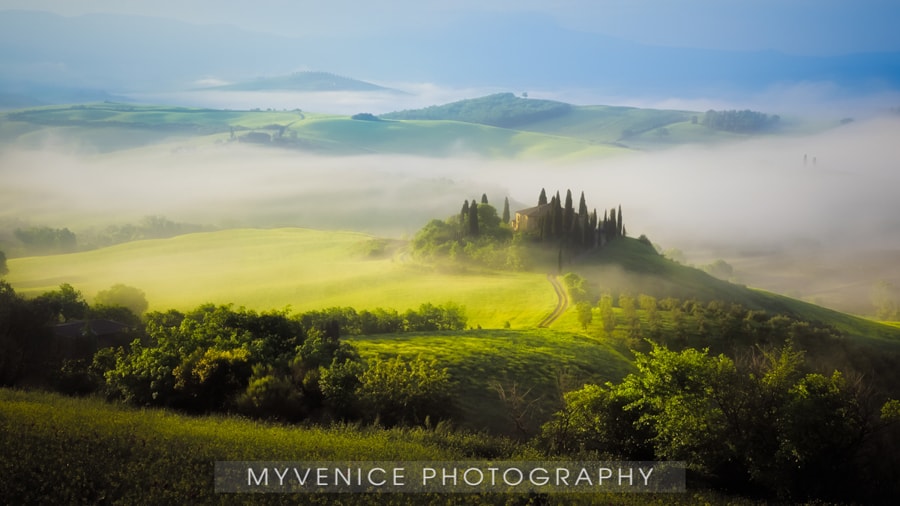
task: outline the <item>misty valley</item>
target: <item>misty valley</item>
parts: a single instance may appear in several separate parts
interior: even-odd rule
[[[329,493],[220,495],[212,486],[218,461],[570,461],[685,462],[687,493],[624,494],[604,490],[561,495],[535,487],[527,493],[342,494],[343,503],[627,504],[800,502],[888,503],[900,493],[900,202],[897,198],[900,116],[891,109],[877,115],[826,117],[732,108],[696,110],[576,104],[507,92],[374,114],[363,108],[352,114],[318,112],[295,106],[238,109],[160,105],[114,99],[17,107],[0,112],[0,464],[0,499],[24,503],[232,503],[333,502]],[[309,94],[350,93],[410,105],[403,91],[325,73],[303,71],[289,76],[210,86],[209,93],[264,93],[288,87]]]

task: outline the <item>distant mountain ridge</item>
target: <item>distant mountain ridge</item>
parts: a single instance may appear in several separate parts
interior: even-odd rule
[[[378,91],[401,93],[401,91],[384,87],[368,82],[321,71],[302,71],[283,76],[268,77],[235,83],[210,87],[207,89],[212,89],[232,91],[270,91],[268,90],[317,92],[334,91],[355,91],[359,92]]]

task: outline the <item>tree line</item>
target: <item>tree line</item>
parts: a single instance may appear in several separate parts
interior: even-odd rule
[[[627,230],[624,225],[621,205],[605,211],[601,220],[596,208],[589,212],[584,193],[581,192],[577,213],[574,207],[571,189],[567,189],[564,203],[558,190],[548,203],[546,191],[542,189],[538,199],[538,208],[542,210],[539,214],[539,224],[536,232],[531,235],[543,242],[558,242],[577,249],[588,249],[600,246],[607,241],[627,236]]]
[[[10,245],[9,252],[19,254],[15,256],[57,254],[93,249],[136,240],[166,238],[178,235],[209,230],[208,227],[172,221],[162,216],[147,216],[135,224],[110,225],[100,230],[88,230],[77,234],[66,228],[56,228],[45,226],[20,227],[13,230],[13,236],[18,242]]]
[[[286,311],[257,312],[207,304],[185,313],[173,310],[148,313],[141,319],[125,306],[88,305],[81,294],[69,284],[31,299],[18,296],[9,284],[0,281],[0,386],[41,385],[70,394],[100,393],[135,405],[168,407],[195,413],[230,412],[289,421],[308,419],[362,420],[387,424],[422,424],[428,417],[435,422],[453,413],[452,381],[446,369],[420,357],[375,358],[365,361],[341,336],[422,331],[463,330],[467,322],[464,308],[454,303],[439,305],[426,303],[402,313],[382,308],[358,311],[352,308],[330,308],[289,316]],[[54,335],[54,325],[61,322],[103,317],[129,322],[130,346],[97,348],[96,338],[89,335],[77,337]]]
[[[790,502],[837,501],[891,503],[900,491],[897,478],[900,425],[900,401],[876,401],[860,382],[835,370],[830,373],[809,372],[803,353],[788,342],[781,347],[759,347],[735,359],[691,347],[677,352],[655,344],[647,354],[636,353],[636,371],[617,383],[590,384],[564,395],[564,407],[543,427],[540,443],[549,454],[641,461],[671,460],[687,462],[689,484],[710,487],[757,498]]]
[[[475,199],[464,200],[459,213],[444,220],[433,219],[418,232],[411,242],[413,252],[421,257],[429,259],[446,258],[459,264],[477,264],[494,268],[519,270],[526,267],[529,259],[525,249],[526,242],[542,243],[559,248],[561,261],[563,249],[569,257],[580,252],[602,246],[607,242],[627,235],[621,207],[608,209],[600,219],[596,208],[590,213],[582,191],[577,212],[574,206],[571,190],[567,190],[565,202],[558,193],[548,201],[546,191],[542,188],[536,207],[529,209],[527,219],[537,224],[514,230],[518,223],[514,223],[508,197],[504,198],[502,214],[490,203],[486,194],[482,194],[480,201]]]
[[[718,111],[710,109],[705,113],[702,120],[702,124],[712,129],[738,133],[756,133],[769,130],[777,126],[781,118],[777,115],[769,115],[764,113],[748,110],[728,110]]]

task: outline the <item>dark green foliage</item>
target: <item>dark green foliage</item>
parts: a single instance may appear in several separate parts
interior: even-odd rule
[[[380,118],[370,113],[358,113],[350,117],[354,120],[373,121],[382,121]]]
[[[538,205],[545,205],[548,203],[547,196],[544,188],[543,190],[543,187],[540,193],[538,201]]]
[[[468,200],[465,200],[460,213],[458,222],[460,230],[460,235],[464,235],[465,232],[468,231],[469,207],[469,203]],[[437,221],[436,219],[431,221]]]
[[[571,190],[567,190],[563,212],[562,233],[568,238],[573,228],[575,211],[573,205],[573,200]]]
[[[519,268],[521,263],[517,256],[518,252],[511,241],[513,235],[509,223],[503,221],[494,207],[488,204],[478,204],[474,201],[470,204],[466,201],[459,216],[450,218],[444,221],[432,220],[416,234],[411,243],[416,255],[429,259],[447,258],[460,264],[469,263],[484,265],[496,268]]]
[[[47,359],[48,349],[53,341],[43,315],[34,305],[17,294],[7,282],[0,280],[0,386],[10,386],[42,367]]]
[[[140,289],[122,284],[116,284],[106,290],[98,292],[94,299],[94,305],[115,306],[121,306],[127,308],[136,315],[142,315],[147,309],[149,305],[144,292]]]
[[[508,197],[504,197],[504,205],[501,218],[503,223],[508,224],[510,223],[511,216],[510,213],[509,202]]]
[[[48,227],[32,227],[27,229],[16,229],[14,233],[15,237],[22,243],[27,254],[32,255],[67,253],[75,251],[77,247],[77,242],[76,235],[67,228],[55,229]]]
[[[436,360],[427,361],[420,356],[411,362],[398,356],[391,359],[378,359],[370,360],[367,368],[360,378],[360,400],[366,407],[366,413],[387,426],[393,426],[399,424],[411,424],[416,425],[424,423],[426,418],[435,421],[447,418],[453,413],[453,385],[447,368],[440,368]]]
[[[474,202],[469,206],[469,214],[467,218],[467,222],[468,226],[467,235],[470,237],[477,237],[479,234],[478,207],[478,204]]]
[[[80,235],[79,244],[82,249],[92,249],[137,240],[167,238],[183,234],[207,231],[209,227],[184,223],[174,222],[162,216],[151,215],[144,217],[138,224],[111,225],[98,232],[87,232]]]
[[[42,316],[42,322],[64,322],[74,320],[80,320],[84,319],[89,310],[89,306],[80,292],[76,290],[69,283],[64,283],[55,291],[47,292],[35,298],[32,303],[36,309]]]
[[[0,251],[0,276],[4,276],[5,275],[9,272],[7,264],[7,259],[5,253],[2,251]],[[507,201],[507,205],[508,207],[508,203]]]
[[[454,120],[507,128],[520,126],[533,122],[561,116],[571,111],[571,105],[555,101],[518,98],[513,93],[501,93],[480,98],[465,100],[439,106],[433,106],[417,110],[409,110],[380,115],[382,118],[410,120]]]
[[[274,312],[260,314],[243,309],[234,310],[227,306],[215,306],[210,303],[184,315],[173,311],[165,313],[154,312],[147,315],[147,343],[133,342],[129,353],[119,358],[115,368],[106,374],[109,385],[127,401],[143,405],[168,405],[205,411],[224,408],[237,393],[246,387],[253,365],[260,363],[271,364],[283,364],[292,359],[296,349],[304,341],[305,333],[301,324],[288,318],[284,313]],[[215,393],[215,397],[198,406],[197,401],[209,392]]]
[[[778,115],[769,115],[762,113],[749,110],[728,110],[722,111],[708,110],[703,117],[702,123],[709,128],[717,130],[739,133],[757,133],[766,131],[772,129],[779,123],[780,119]]]
[[[657,346],[648,354],[636,354],[637,373],[629,375],[620,384],[590,385],[565,396],[566,405],[544,429],[543,442],[550,451],[566,453],[593,450],[615,458],[634,460],[682,460],[688,463],[689,470],[716,486],[786,500],[863,500],[890,496],[888,492],[867,488],[869,478],[865,462],[867,446],[877,441],[875,433],[895,422],[881,417],[881,409],[868,402],[863,392],[836,371],[829,376],[803,372],[803,355],[788,345],[778,351],[759,351],[740,362],[694,349],[675,352]]]

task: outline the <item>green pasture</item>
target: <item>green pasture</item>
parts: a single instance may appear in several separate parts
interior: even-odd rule
[[[569,137],[604,143],[627,142],[625,134],[629,132],[634,135],[672,124],[690,120],[691,115],[698,114],[685,111],[663,110],[598,105],[573,107],[568,114],[528,124],[522,127],[525,130],[536,132]]]
[[[534,411],[528,415],[528,429],[534,431],[560,407],[561,392],[579,388],[586,382],[599,383],[619,380],[633,370],[630,353],[615,341],[597,339],[545,329],[532,329],[523,331],[499,330],[473,330],[461,332],[421,333],[354,337],[349,341],[359,349],[363,358],[378,356],[437,359],[441,367],[447,367],[457,387],[461,417],[471,429],[520,436],[510,417],[508,406],[503,403],[494,387],[499,384],[505,389],[516,388],[519,393],[528,392],[525,399],[536,402]]]
[[[455,121],[406,120],[374,121],[354,120],[344,117],[325,116],[291,124],[290,130],[297,133],[299,138],[341,146],[345,151],[364,153],[400,153],[432,156],[477,155],[495,158],[573,158],[609,155],[627,151],[618,147],[593,144],[584,140],[563,136],[520,131]]]
[[[426,302],[440,304],[451,301],[464,305],[472,327],[501,328],[508,322],[512,328],[533,327],[556,306],[556,295],[543,274],[503,272],[460,273],[440,272],[411,261],[408,254],[388,251],[376,257],[368,255],[367,244],[374,239],[366,234],[302,229],[239,229],[185,235],[167,239],[130,242],[102,249],[70,254],[9,259],[8,281],[22,294],[33,296],[69,283],[90,299],[98,292],[119,282],[145,291],[151,310],[181,309],[188,310],[206,302],[229,303],[257,310],[289,307],[296,312],[335,306],[351,306],[359,310],[381,307],[404,311]]]
[[[213,486],[215,461],[280,461],[453,460],[464,458],[463,452],[436,443],[439,438],[424,430],[391,430],[338,427],[333,428],[280,426],[225,416],[189,417],[161,410],[137,409],[108,404],[100,400],[68,398],[48,393],[31,393],[0,389],[0,470],[4,478],[0,483],[0,501],[10,504],[130,504],[295,503],[331,504],[335,496],[216,495]],[[372,498],[347,495],[356,504],[367,504]]]
[[[282,426],[227,416],[192,417],[161,410],[137,409],[107,403],[96,399],[69,398],[54,394],[0,389],[0,501],[6,504],[280,504],[413,505],[524,504],[533,497],[526,495],[482,494],[340,494],[216,494],[214,490],[215,461],[281,461],[297,463],[319,461],[485,461],[499,459],[519,461],[540,459],[535,452],[483,434],[454,432],[443,429],[386,429],[352,426],[319,427]],[[712,504],[753,504],[749,501],[702,490],[692,490],[685,494],[569,494],[538,497],[545,504],[625,504],[629,505]]]

